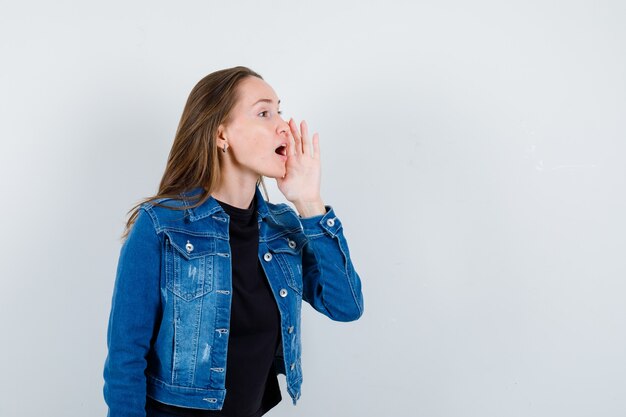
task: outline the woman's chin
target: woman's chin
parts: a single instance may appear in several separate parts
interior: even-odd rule
[[[286,172],[286,170],[285,169],[281,170],[283,171],[279,170],[273,172],[269,172],[262,175],[269,178],[278,179],[282,179],[284,176]]]

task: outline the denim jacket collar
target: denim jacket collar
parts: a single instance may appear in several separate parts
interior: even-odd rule
[[[201,205],[197,207],[185,209],[185,214],[191,222],[196,221],[218,212],[226,214],[225,212],[219,203],[215,199],[213,196],[209,196],[209,198]],[[257,210],[259,214],[259,221],[268,217],[275,223],[276,221],[269,208],[258,186],[256,186],[254,199],[255,197],[257,204]],[[202,187],[199,186],[185,192],[179,193],[185,205],[193,204],[192,197],[202,192]]]

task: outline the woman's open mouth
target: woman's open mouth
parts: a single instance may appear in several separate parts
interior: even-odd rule
[[[275,149],[275,153],[283,157],[282,159],[286,160],[287,158],[287,145],[285,144],[281,144],[280,146]]]

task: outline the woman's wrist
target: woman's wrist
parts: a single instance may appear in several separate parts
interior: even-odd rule
[[[298,213],[301,218],[305,218],[317,216],[322,215],[326,213],[326,209],[324,204],[322,200],[319,199],[314,201],[306,201],[294,202],[295,207]]]

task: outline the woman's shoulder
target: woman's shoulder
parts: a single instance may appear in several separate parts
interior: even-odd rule
[[[186,205],[184,200],[175,198],[158,198],[142,203],[139,207],[139,216],[146,216],[150,218],[156,229],[160,229],[165,225],[171,222],[177,223],[184,220],[186,215]]]
[[[153,199],[145,202],[140,205],[140,209],[141,208],[147,211],[152,210],[159,210],[166,209],[169,207],[175,208],[179,208],[184,206],[184,202],[182,199],[170,198],[159,198],[157,199]]]

